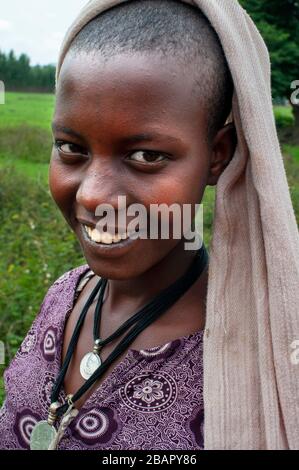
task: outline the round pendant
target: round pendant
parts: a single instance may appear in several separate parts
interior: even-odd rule
[[[80,372],[82,377],[86,380],[88,380],[98,368],[102,363],[101,359],[99,355],[93,352],[90,352],[85,355],[81,361],[80,366]]]
[[[31,434],[30,439],[30,450],[48,450],[50,445],[56,437],[57,433],[56,429],[52,426],[48,424],[48,422],[44,420],[37,423],[34,427]]]

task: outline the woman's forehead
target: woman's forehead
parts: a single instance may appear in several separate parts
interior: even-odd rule
[[[81,97],[91,102],[100,99],[101,102],[119,100],[131,105],[135,102],[144,105],[167,105],[174,109],[178,107],[183,111],[186,106],[191,110],[194,105],[194,96],[195,82],[192,67],[182,69],[181,65],[177,63],[175,59],[162,57],[160,55],[139,53],[129,54],[124,53],[113,56],[108,59],[101,57],[100,53],[83,53],[77,54],[68,54],[63,64],[57,88],[57,100],[64,99],[68,101],[75,96],[77,103]],[[197,101],[201,101],[197,91]]]
[[[64,62],[58,84],[54,123],[59,127],[67,126],[77,130],[92,140],[97,139],[99,134],[113,137],[146,132],[157,133],[174,136],[185,142],[198,137],[200,129],[205,130],[207,126],[207,119],[205,111],[200,100],[195,100],[193,90],[194,83],[189,73],[181,76],[179,67],[171,61],[166,62],[155,57],[150,60],[144,56],[123,55],[112,58],[108,61],[101,61],[93,55],[89,54],[83,57],[69,55]]]

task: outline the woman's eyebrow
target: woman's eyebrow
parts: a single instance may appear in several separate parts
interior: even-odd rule
[[[154,132],[152,133],[142,133],[121,138],[120,141],[123,144],[131,144],[143,142],[151,142],[155,140],[161,140],[159,141],[165,140],[170,141],[176,144],[180,144],[182,143],[180,139],[161,133]],[[57,124],[54,121],[52,124],[52,130],[57,132],[61,132],[80,139],[83,139],[83,136],[79,133],[75,131],[70,128]]]
[[[123,143],[131,144],[148,141],[161,140],[166,140],[174,142],[174,143],[181,144],[181,140],[172,136],[170,136],[165,134],[154,132],[156,133],[143,133],[135,135],[125,137],[119,140]]]
[[[53,132],[61,132],[77,138],[82,139],[84,138],[77,132],[67,127],[59,125],[54,122],[52,124],[52,128]]]

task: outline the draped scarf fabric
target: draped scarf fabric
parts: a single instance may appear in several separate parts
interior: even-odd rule
[[[291,360],[292,343],[299,338],[299,242],[298,231],[274,120],[271,95],[270,61],[268,51],[260,34],[249,16],[236,0],[185,0],[190,4],[200,9],[210,21],[220,39],[234,82],[234,91],[232,112],[238,136],[238,144],[233,158],[222,174],[217,185],[212,238],[211,242],[204,349],[204,375],[205,449],[299,449],[299,366]],[[88,22],[103,11],[121,3],[121,0],[90,0],[66,33],[60,52],[56,81],[65,56],[74,37]]]

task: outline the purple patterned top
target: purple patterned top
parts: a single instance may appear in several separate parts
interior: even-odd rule
[[[170,342],[162,346],[138,351],[130,348],[124,359],[116,365],[112,372],[92,394],[81,408],[77,417],[73,420],[59,444],[57,449],[78,450],[139,450],[192,450],[203,449],[203,373],[202,362],[203,330]],[[17,353],[4,373],[6,399],[0,411],[0,449],[29,449],[30,434],[36,422],[47,419],[51,390],[60,369],[64,328],[66,320],[74,306],[76,289],[82,277],[89,269],[87,264],[68,271],[56,280],[46,294],[37,317]],[[64,401],[65,393],[63,389],[60,394],[60,399]]]

